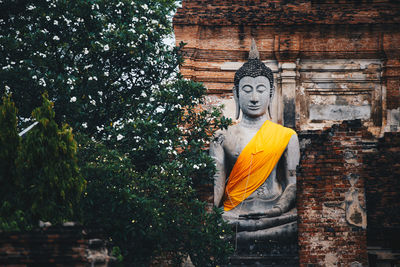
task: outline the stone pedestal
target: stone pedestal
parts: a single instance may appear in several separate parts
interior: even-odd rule
[[[298,242],[297,238],[288,238],[284,240],[275,241],[271,240],[262,241],[256,240],[252,242],[238,242],[236,245],[236,250],[234,254],[230,259],[230,266],[298,266]]]

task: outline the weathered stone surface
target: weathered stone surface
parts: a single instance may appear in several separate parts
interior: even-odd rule
[[[400,189],[400,133],[386,133],[383,137],[378,140],[375,152],[368,155],[365,160],[365,183],[368,214],[367,241],[369,257],[371,266],[378,264],[392,264],[392,266],[400,265],[400,241],[398,237],[400,236],[400,199],[399,195]]]
[[[348,24],[352,25],[373,23],[400,23],[398,6],[395,1],[385,0],[360,1],[356,3],[353,1],[343,1],[325,0],[321,1],[311,0],[303,0],[297,1],[289,0],[270,0],[266,1],[258,0],[242,0],[238,1],[228,0],[192,0],[183,2],[182,8],[177,14],[174,19],[174,24],[219,26],[248,24],[253,25],[308,25],[312,24],[333,25],[337,24],[342,25]]]
[[[75,224],[68,224],[64,226],[53,226],[46,228],[38,229],[28,232],[24,232],[0,233],[0,265],[3,266],[93,266],[107,266],[113,259],[108,253],[106,242],[102,239],[97,238],[102,235],[94,233],[88,234],[83,227]]]
[[[327,119],[310,120],[310,105],[320,102],[336,105],[354,106],[358,109],[363,106],[371,106],[370,116],[362,116],[363,123],[376,135],[383,131],[400,131],[396,114],[400,104],[400,18],[400,2],[385,0],[361,1],[317,1],[312,0],[292,1],[281,0],[265,1],[197,0],[184,2],[174,18],[175,33],[177,42],[184,41],[187,45],[184,50],[186,54],[186,61],[181,70],[185,77],[204,82],[210,94],[225,97],[231,95],[233,73],[247,58],[247,49],[250,45],[251,38],[255,38],[262,59],[274,72],[277,91],[272,110],[273,121],[303,130],[320,129],[338,122]],[[339,116],[338,121],[359,118],[361,116]],[[295,108],[292,103],[294,98]]]
[[[307,266],[311,264],[315,266],[350,266],[354,261],[366,266],[368,261],[366,242],[366,219],[365,208],[366,204],[363,174],[363,157],[375,143],[371,141],[369,145],[365,144],[368,139],[363,138],[363,132],[367,129],[361,126],[360,120],[336,125],[327,131],[309,131],[300,133],[299,137],[303,144],[298,180],[299,243],[300,266]]]
[[[309,115],[309,120],[313,121],[314,120],[332,120],[336,121],[347,120],[361,119],[366,120],[370,118],[371,112],[371,107],[368,105],[359,106],[341,105],[322,105],[324,104],[318,105],[313,104],[309,106],[310,117]]]

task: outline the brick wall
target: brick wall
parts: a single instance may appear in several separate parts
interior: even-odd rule
[[[393,265],[400,265],[400,198],[399,194],[400,190],[400,133],[386,133],[383,138],[378,140],[376,153],[367,156],[365,160],[366,174],[365,184],[368,213],[367,244],[369,248],[370,263],[378,263],[385,260]]]
[[[297,202],[299,217],[299,253],[301,266],[324,266],[330,263],[336,263],[340,266],[349,266],[353,263],[359,263],[363,265],[375,266],[380,263],[391,264],[400,264],[400,204],[400,133],[385,133],[383,138],[375,139],[358,120],[344,122],[324,131],[307,131],[299,133],[302,149],[302,155],[298,178],[298,197]],[[352,199],[350,192],[355,194]],[[358,205],[355,210],[351,208]]]
[[[235,0],[192,0],[183,2],[182,8],[178,12],[174,19],[174,24],[228,25],[232,24],[269,25],[275,24],[286,25],[294,25],[315,23],[322,24],[348,24],[375,23],[399,22],[400,20],[398,7],[394,1],[386,0],[351,1],[291,0],[243,0],[239,1]]]
[[[367,251],[366,240],[367,236],[366,225],[363,170],[363,159],[365,154],[374,151],[374,142],[370,140],[359,120],[335,125],[330,129],[323,131],[311,131],[299,133],[302,149],[302,155],[298,178],[298,190],[297,203],[299,219],[299,254],[301,266],[327,266],[331,264],[339,264],[336,266],[347,266],[357,263],[367,266]]]
[[[357,1],[343,0],[339,1],[331,0],[263,0],[185,0],[174,17],[174,26],[176,42],[185,42],[185,62],[180,69],[184,77],[203,83],[207,87],[209,94],[216,97],[214,102],[228,104],[225,113],[229,116],[234,113],[232,95],[233,77],[235,72],[247,58],[251,40],[255,39],[261,58],[273,71],[276,78],[276,97],[272,104],[272,116],[275,121],[293,128],[293,122],[284,118],[296,118],[296,129],[301,130],[310,130],[321,129],[344,120],[361,119],[370,131],[378,135],[382,129],[386,131],[400,131],[400,2],[389,0],[363,0]],[[331,118],[324,113],[321,119],[315,119],[313,106],[319,103],[329,103],[334,110],[331,114],[342,115]],[[284,70],[284,63],[296,64],[291,70]],[[295,91],[288,83],[295,83]],[[292,98],[296,108],[290,107]],[[284,102],[285,97],[291,101]]]
[[[102,239],[95,238],[99,234],[88,234],[83,227],[75,225],[69,226],[61,226],[37,229],[29,232],[0,233],[0,266],[67,266],[107,266],[110,259],[105,243]]]

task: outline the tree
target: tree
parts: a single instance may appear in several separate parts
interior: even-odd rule
[[[57,122],[66,121],[76,130],[92,135],[97,135],[103,133],[102,129],[122,118],[130,118],[139,112],[138,107],[153,101],[150,94],[160,88],[156,87],[170,77],[180,60],[175,50],[167,49],[161,38],[172,32],[168,16],[175,7],[175,1],[171,0],[150,1],[146,0],[133,1],[129,0],[114,1],[98,0],[87,1],[29,0],[21,1],[5,0],[0,3],[0,82],[1,94],[10,87],[21,117],[29,118],[31,110],[41,104],[41,95],[47,90],[50,100],[55,103]]]
[[[13,230],[18,230],[25,227],[28,223],[25,218],[24,212],[19,207],[19,199],[17,194],[18,190],[17,167],[16,161],[17,159],[21,141],[17,131],[17,110],[9,95],[2,97],[2,103],[0,106],[0,186],[0,230],[4,230],[8,231]]]
[[[176,7],[175,0],[124,0],[118,1],[96,0],[87,1],[81,0],[61,1],[51,0],[5,1],[0,2],[0,10],[4,10],[0,18],[0,62],[0,90],[11,89],[22,118],[26,118],[29,110],[38,105],[41,93],[47,89],[50,98],[55,104],[56,118],[57,123],[68,122],[74,129],[79,146],[79,162],[82,174],[88,182],[82,206],[83,221],[87,226],[102,227],[109,236],[113,245],[120,250],[126,262],[146,265],[155,257],[162,256],[177,263],[190,254],[193,262],[200,266],[214,265],[226,258],[231,250],[229,243],[223,238],[228,230],[217,209],[207,214],[204,202],[199,201],[196,189],[199,185],[211,182],[215,169],[206,149],[214,131],[227,126],[229,121],[222,117],[219,110],[202,108],[205,89],[202,85],[182,78],[178,71],[182,58],[179,51],[182,46],[171,49],[162,40],[173,31],[169,17]]]
[[[2,102],[3,102],[0,108],[0,148],[1,146],[0,155],[0,197],[6,197],[11,193],[8,187],[14,187],[16,183],[16,159],[18,155],[18,149],[20,145],[20,138],[17,131],[17,110],[9,95],[3,97]]]
[[[34,128],[27,133],[25,138],[21,140],[17,133],[17,111],[9,95],[3,98],[3,102],[0,108],[0,142],[2,149],[0,155],[2,164],[0,165],[1,171],[0,179],[2,204],[0,208],[0,230],[25,230],[37,225],[39,220],[48,221],[55,224],[76,219],[77,204],[85,187],[85,181],[80,175],[76,158],[77,144],[72,134],[72,129],[65,123],[60,130],[54,119],[53,105],[44,94],[42,106],[35,109],[31,114],[38,123]]]
[[[54,119],[55,115],[53,108],[53,103],[48,100],[46,94],[43,97],[43,104],[32,112],[32,115],[38,123],[27,135],[22,144],[17,162],[20,180],[23,187],[21,190],[25,193],[20,196],[20,200],[25,210],[29,210],[30,215],[33,221],[37,222],[38,220],[49,221],[53,223],[62,223],[67,219],[72,220],[82,193],[85,187],[85,179],[80,175],[76,156],[77,150],[77,144],[72,133],[72,129],[67,124],[63,124],[60,130]]]

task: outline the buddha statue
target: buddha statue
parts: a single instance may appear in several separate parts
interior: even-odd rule
[[[270,109],[275,90],[272,70],[259,60],[259,54],[253,39],[248,61],[235,73],[233,94],[236,102],[236,118],[242,111],[242,118],[239,123],[216,133],[215,138],[210,147],[210,155],[215,159],[217,172],[214,178],[214,205],[224,209],[223,218],[229,223],[233,225],[236,232],[236,239],[240,241],[269,240],[274,240],[278,241],[290,237],[297,236],[297,212],[295,207],[296,191],[296,168],[299,162],[300,155],[298,138],[296,132],[291,129],[272,122]]]

